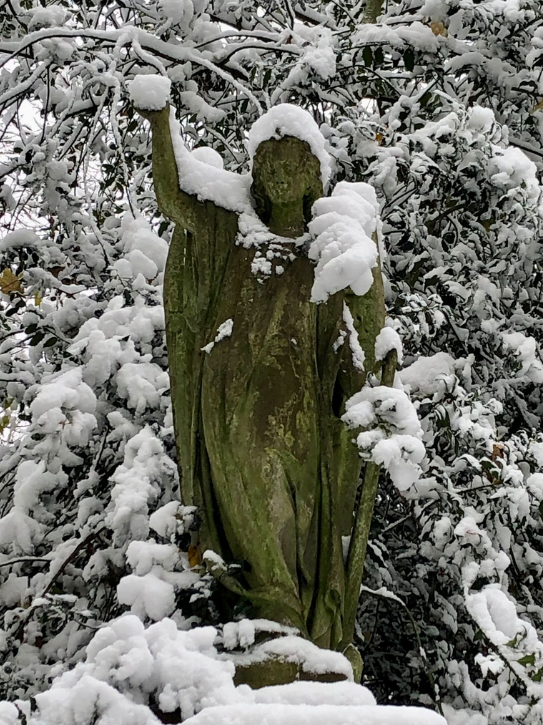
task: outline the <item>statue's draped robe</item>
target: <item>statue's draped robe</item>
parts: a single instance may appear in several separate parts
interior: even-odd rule
[[[172,189],[164,154],[174,155],[170,139],[153,125],[153,174],[161,211],[177,222],[167,262],[164,286],[167,343],[176,440],[180,465],[182,503],[199,507],[201,518],[200,547],[218,552],[225,561],[243,565],[239,580],[254,608],[253,614],[296,626],[320,646],[335,648],[342,639],[342,610],[344,586],[344,566],[341,537],[349,535],[360,466],[358,451],[340,418],[346,400],[363,386],[366,374],[353,367],[348,337],[335,354],[332,346],[344,328],[343,303],[347,300],[366,356],[366,371],[374,368],[374,340],[383,325],[383,294],[380,270],[375,269],[373,288],[363,298],[340,292],[318,307],[309,301],[315,267],[301,250],[293,262],[286,261],[284,273],[260,282],[250,269],[255,250],[236,245],[237,214]],[[216,343],[209,354],[200,349],[215,339],[219,325],[232,318],[233,334]]]

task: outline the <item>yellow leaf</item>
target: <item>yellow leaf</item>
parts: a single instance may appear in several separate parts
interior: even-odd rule
[[[189,567],[193,568],[201,564],[201,559],[199,547],[191,544],[189,546],[188,553]]]
[[[35,293],[34,298],[34,302],[36,307],[40,306],[43,297],[40,292],[40,291],[37,290]]]
[[[0,291],[5,294],[18,293],[23,293],[23,288],[21,281],[22,275],[15,275],[10,268],[5,268],[0,275]]]
[[[434,35],[438,36],[440,35],[445,36],[449,35],[447,29],[442,21],[433,21],[430,23],[430,27]]]
[[[531,112],[532,114],[543,109],[543,98],[541,101],[537,103],[537,105],[533,108]]]
[[[4,416],[0,418],[0,434],[9,426],[11,418],[9,415],[4,415]]]

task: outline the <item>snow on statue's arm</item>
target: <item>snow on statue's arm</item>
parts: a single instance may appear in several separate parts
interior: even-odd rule
[[[138,113],[151,122],[152,135],[153,179],[159,208],[169,218],[192,231],[195,217],[195,205],[199,202],[210,202],[223,209],[239,213],[252,211],[250,196],[250,175],[241,175],[224,170],[221,156],[211,149],[198,148],[191,153],[185,146],[180,133],[180,126],[169,103],[171,84],[168,78],[156,75],[138,75],[129,85],[130,97]]]

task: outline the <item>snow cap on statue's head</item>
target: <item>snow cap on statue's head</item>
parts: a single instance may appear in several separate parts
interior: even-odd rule
[[[247,146],[250,157],[253,158],[259,145],[263,142],[270,139],[280,139],[287,136],[295,137],[307,143],[310,147],[312,152],[320,162],[322,183],[324,187],[330,178],[331,170],[331,158],[325,148],[325,139],[315,121],[309,112],[292,104],[284,103],[273,107],[269,110],[254,123],[250,131]]]

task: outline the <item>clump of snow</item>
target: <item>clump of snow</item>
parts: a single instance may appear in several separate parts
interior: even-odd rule
[[[495,116],[492,109],[482,107],[477,104],[470,109],[469,115],[469,119],[467,123],[467,128],[476,130],[486,134],[489,132],[495,123]]]
[[[170,19],[174,23],[180,23],[184,20],[191,20],[194,15],[194,8],[192,0],[159,0],[159,4],[165,16]]]
[[[180,92],[180,99],[184,109],[191,114],[196,116],[198,120],[208,123],[216,123],[222,120],[226,114],[224,110],[215,107],[206,102],[198,92],[197,84],[193,81],[186,81],[186,87],[193,85],[195,90],[187,90]],[[192,0],[186,0],[189,2]]]
[[[543,383],[543,365],[537,357],[538,348],[535,338],[530,336],[526,336],[521,332],[512,332],[510,333],[502,333],[502,338],[504,346],[514,352],[521,366],[517,376],[524,376],[530,381],[536,383]]]
[[[157,111],[162,109],[169,103],[171,90],[171,81],[167,77],[159,75],[150,75],[142,74],[135,77],[128,85],[128,89],[131,100],[135,107],[144,110]]]
[[[116,261],[113,265],[121,277],[136,280],[141,273],[144,281],[155,280],[159,274],[163,273],[165,267],[168,251],[168,243],[152,231],[148,222],[141,217],[135,219],[129,215],[125,215],[122,225],[123,233],[120,241],[125,252],[124,257]]]
[[[67,445],[86,445],[92,432],[98,423],[95,416],[97,401],[92,389],[83,380],[83,368],[75,367],[52,375],[48,380],[44,378],[44,383],[30,406],[34,424],[40,433],[60,432],[64,441]]]
[[[392,350],[396,350],[397,354],[398,364],[402,364],[403,355],[403,351],[401,339],[397,332],[391,327],[386,326],[381,330],[376,339],[375,344],[375,360],[384,360],[389,352]]]
[[[36,30],[43,27],[61,27],[65,22],[68,15],[67,10],[59,5],[52,4],[46,7],[37,7],[30,10],[32,17],[27,28],[30,30]]]
[[[388,471],[393,482],[399,490],[404,491],[411,487],[419,478],[422,472],[420,465],[425,455],[425,448],[422,442],[422,431],[417,414],[410,400],[403,390],[386,386],[370,387],[366,386],[346,402],[346,412],[341,419],[351,428],[361,427],[367,429],[358,434],[356,441],[364,456],[382,466]]]
[[[209,147],[202,146],[195,149],[191,152],[192,157],[208,165],[218,169],[224,169],[224,162],[222,156],[215,150]]]
[[[541,191],[537,176],[537,168],[535,164],[521,149],[511,146],[504,148],[493,146],[494,154],[491,159],[489,169],[492,181],[497,185],[508,190],[512,190],[524,184],[530,201],[535,202],[539,199]]]
[[[171,501],[158,509],[149,517],[149,527],[160,536],[170,540],[175,539],[176,535],[181,534],[190,529],[193,524],[196,507],[192,506],[183,506],[177,501]]]
[[[198,157],[198,153],[191,152],[186,148],[180,133],[180,125],[175,116],[174,110],[170,109],[170,128],[179,177],[179,184],[182,191],[195,196],[202,201],[210,201],[225,209],[239,213],[245,212],[254,214],[250,192],[252,179],[250,174],[238,174],[219,168],[215,158],[215,164],[209,164],[210,155],[206,154],[205,161]]]
[[[147,617],[158,622],[172,613],[175,607],[175,598],[174,587],[168,582],[150,572],[140,577],[134,574],[123,577],[117,587],[117,597],[120,604],[131,606],[133,613],[143,620]]]
[[[308,143],[312,152],[320,162],[323,187],[327,183],[331,173],[331,159],[325,148],[325,140],[312,116],[305,110],[290,103],[282,103],[270,109],[254,123],[250,131],[247,146],[250,157],[253,158],[259,145],[263,142],[270,139],[279,139],[289,135]]]
[[[450,354],[443,352],[439,352],[432,356],[421,356],[412,364],[399,372],[399,376],[403,385],[408,385],[412,393],[419,391],[426,395],[434,395],[439,389],[441,380],[454,375],[455,367],[455,361]]]
[[[230,318],[224,322],[218,327],[216,336],[213,341],[201,348],[202,351],[209,354],[217,343],[228,337],[230,337],[232,333],[234,324],[233,319]]]
[[[148,502],[154,500],[158,492],[155,482],[157,478],[170,476],[172,472],[168,460],[165,456],[162,442],[156,438],[149,427],[144,427],[125,444],[123,464],[117,468],[112,477],[114,485],[111,496],[113,506],[107,517],[107,523],[115,532],[115,536],[121,540],[130,537],[134,539],[145,539],[148,534]]]
[[[329,296],[349,286],[356,295],[365,295],[369,290],[373,282],[372,269],[377,266],[379,258],[378,248],[372,237],[377,230],[378,212],[376,208],[375,193],[372,187],[364,183],[339,182],[336,186],[331,196],[317,200],[313,207],[314,218],[308,226],[313,239],[307,255],[317,263],[310,300],[317,303],[326,301]]]
[[[40,247],[41,241],[35,232],[30,230],[21,228],[8,233],[0,240],[0,252],[4,252],[10,249],[29,247]]]
[[[266,634],[297,635],[299,630],[270,620],[260,619],[243,619],[235,622],[229,622],[224,625],[222,634],[223,638],[223,646],[228,650],[232,650],[238,648],[248,648],[254,644],[257,634],[266,633]],[[208,556],[213,552],[206,552],[204,556]],[[219,557],[221,564],[225,564]]]
[[[518,618],[515,603],[508,598],[498,585],[489,585],[479,592],[469,595],[466,600],[466,607],[484,633],[494,645],[503,645],[514,639],[517,634],[525,631],[525,623]]]

